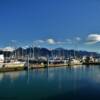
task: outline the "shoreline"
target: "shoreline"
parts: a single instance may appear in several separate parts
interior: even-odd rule
[[[34,69],[47,68],[55,67],[59,67],[64,66],[62,67],[66,66],[66,67],[70,66],[74,66],[77,65],[75,66],[82,65],[100,65],[100,63],[85,63],[81,64],[70,64],[72,65],[64,64],[49,64],[48,66],[46,65],[42,65],[38,64],[34,65],[32,63],[29,67],[29,70]],[[27,65],[25,68],[25,66],[21,67],[17,66],[15,67],[4,67],[0,68],[0,73],[4,72],[8,72],[17,71],[28,70],[28,69]]]

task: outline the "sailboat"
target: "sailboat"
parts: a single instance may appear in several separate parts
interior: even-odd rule
[[[81,65],[82,63],[79,59],[71,58],[70,60],[69,58],[68,64],[69,66],[74,65]]]
[[[4,67],[7,68],[11,68],[24,67],[25,63],[26,62],[18,61],[17,58],[18,58],[17,55],[18,57],[16,50],[17,49],[13,49],[9,50],[9,49],[6,51],[10,51],[12,54],[13,55],[9,58],[10,60],[10,62],[7,62],[7,60],[4,64]],[[13,54],[13,53],[14,53],[15,54]]]
[[[16,60],[12,60],[8,63],[5,63],[5,67],[11,68],[20,67],[24,67],[25,66],[25,62],[23,62]]]
[[[0,68],[2,68],[4,64],[4,55],[2,53],[0,56]]]
[[[68,64],[69,66],[74,65],[81,65],[82,63],[79,58],[76,57],[75,50],[74,51],[74,57],[69,57]]]

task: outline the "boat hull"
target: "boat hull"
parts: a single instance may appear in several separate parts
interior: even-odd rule
[[[20,67],[24,67],[25,64],[23,63],[17,63],[19,64],[15,63],[8,63],[3,66],[10,68],[11,66],[11,68]]]

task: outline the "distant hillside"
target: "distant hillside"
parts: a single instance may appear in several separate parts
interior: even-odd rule
[[[24,55],[28,55],[33,56],[33,52],[34,50],[34,55],[35,57],[42,56],[46,56],[44,57],[50,56],[48,57],[57,56],[64,56],[65,57],[74,56],[74,55],[78,57],[87,56],[92,56],[90,55],[98,57],[99,55],[100,57],[100,54],[99,54],[95,52],[81,51],[67,50],[69,49],[58,48],[51,50],[46,49],[48,48],[39,48],[35,47],[33,51],[33,48],[22,49],[21,47],[17,49],[12,53],[7,51],[8,52],[0,50],[0,54],[4,54],[5,56],[9,56],[15,53],[15,51],[17,55],[20,56],[23,54]]]

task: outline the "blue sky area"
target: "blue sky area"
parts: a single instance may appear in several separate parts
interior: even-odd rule
[[[96,51],[99,51],[100,47],[98,46],[100,45],[99,43],[93,44],[85,44],[85,42],[90,34],[94,34],[95,33],[99,35],[100,31],[100,1],[98,0],[0,0],[0,45],[1,47],[5,45],[12,40],[20,41],[20,43],[25,44],[33,42],[33,41],[42,40],[46,42],[48,39],[52,39],[55,41],[59,42],[58,44],[53,44],[41,43],[38,45],[52,47],[57,47],[62,46],[65,48],[75,48],[75,45],[72,43],[67,43],[68,42],[74,40],[78,37],[80,38],[78,42],[80,42],[78,45],[80,49]],[[60,42],[65,42],[67,40],[66,44],[62,44],[61,46]]]

